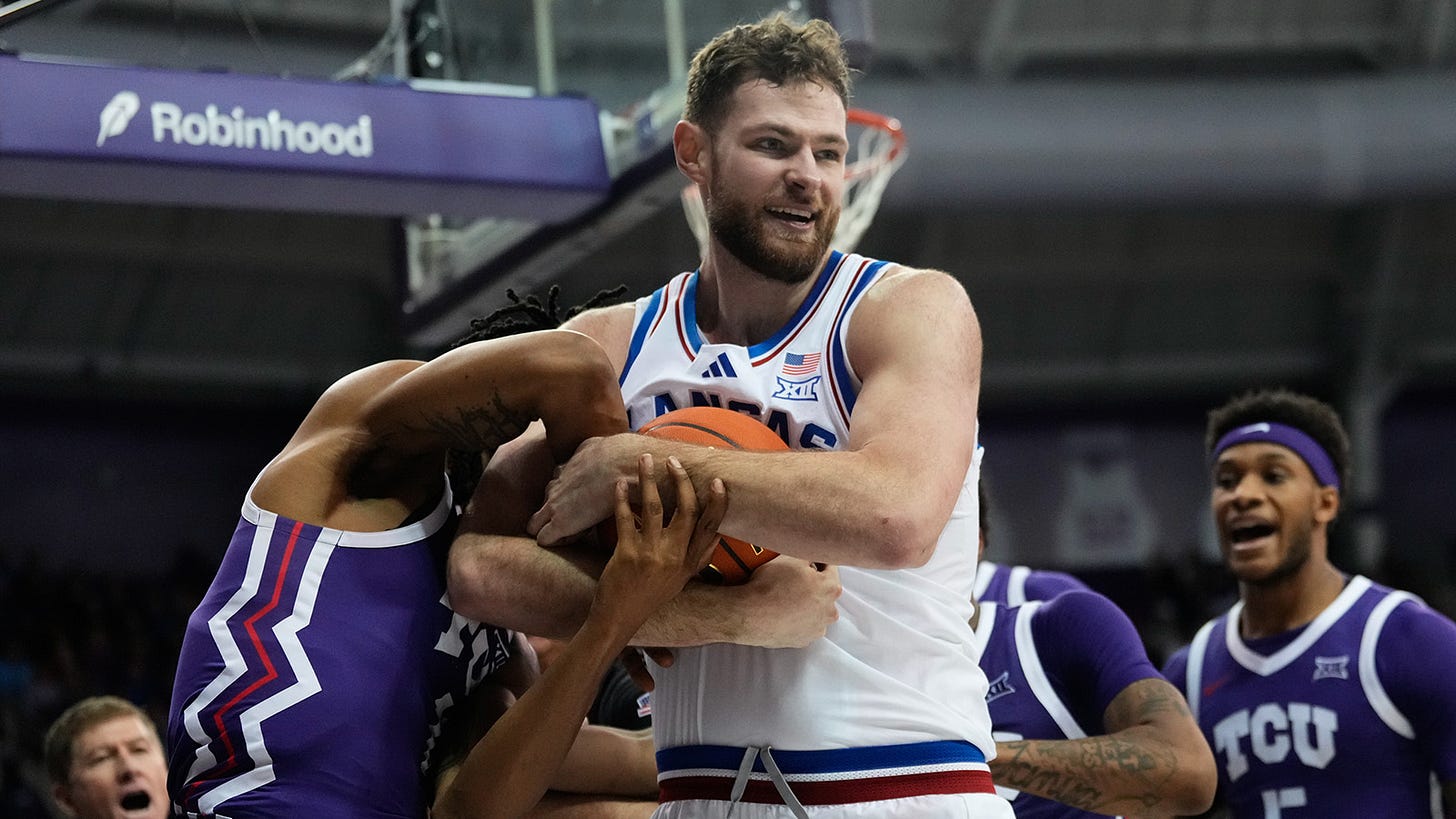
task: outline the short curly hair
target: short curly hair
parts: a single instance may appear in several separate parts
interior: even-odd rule
[[[1350,460],[1350,444],[1348,435],[1338,414],[1329,404],[1310,396],[1282,388],[1252,390],[1241,394],[1208,413],[1205,440],[1205,452],[1212,458],[1214,445],[1229,431],[1248,424],[1262,422],[1282,423],[1296,428],[1308,435],[1324,449],[1335,466],[1341,486],[1349,486]]]
[[[814,19],[800,25],[781,11],[756,23],[739,25],[721,33],[697,52],[690,64],[683,118],[713,133],[724,121],[733,92],[745,82],[763,80],[777,86],[808,81],[835,92],[847,107],[850,94],[850,68],[840,35],[826,21]]]

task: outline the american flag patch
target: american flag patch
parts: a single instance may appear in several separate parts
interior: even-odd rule
[[[821,358],[821,353],[798,354],[790,352],[786,354],[781,371],[784,376],[798,376],[809,375],[817,372]]]

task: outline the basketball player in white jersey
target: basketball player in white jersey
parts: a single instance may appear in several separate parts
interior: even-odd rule
[[[661,791],[657,816],[787,817],[1010,816],[1009,806],[994,793],[985,758],[994,754],[985,692],[969,626],[977,547],[977,413],[981,349],[979,323],[963,287],[952,276],[831,250],[844,190],[848,75],[840,39],[822,20],[800,25],[780,16],[724,32],[694,56],[684,117],[673,134],[677,163],[703,194],[711,236],[701,266],[635,303],[585,312],[568,325],[601,341],[618,367],[632,427],[674,408],[709,403],[762,419],[796,451],[773,453],[712,449],[651,439],[657,457],[678,456],[693,475],[721,475],[734,499],[720,531],[798,559],[838,567],[843,592],[826,637],[800,649],[770,650],[721,643],[679,651],[670,667],[655,669],[654,718]],[[556,478],[529,529],[547,546],[568,540],[610,515],[613,476],[631,477],[643,437],[628,433],[585,442]]]

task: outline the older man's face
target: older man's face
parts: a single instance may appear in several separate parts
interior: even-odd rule
[[[170,813],[166,789],[167,769],[156,732],[137,715],[121,715],[97,724],[78,735],[73,743],[70,773],[67,783],[56,788],[55,796],[60,807],[71,816],[81,819],[165,819]]]

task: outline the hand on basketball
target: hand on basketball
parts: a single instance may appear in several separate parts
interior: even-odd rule
[[[593,609],[607,605],[618,611],[623,622],[631,621],[633,630],[654,610],[676,594],[706,564],[717,539],[716,533],[727,507],[726,489],[719,478],[710,483],[706,506],[700,512],[694,484],[677,458],[668,457],[668,472],[676,492],[676,510],[668,524],[664,525],[664,509],[655,480],[652,455],[646,453],[638,458],[638,482],[641,489],[640,512],[634,513],[625,477],[615,482],[615,517],[618,535],[616,547],[601,576]]]

